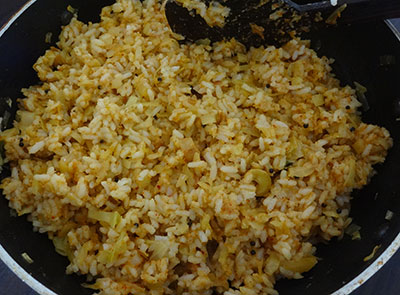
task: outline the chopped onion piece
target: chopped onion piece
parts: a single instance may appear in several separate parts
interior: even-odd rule
[[[296,273],[302,273],[307,272],[313,268],[317,263],[318,261],[316,257],[314,256],[310,256],[308,257],[304,257],[298,260],[284,261],[282,262],[282,266],[286,269]]]
[[[47,43],[51,43],[52,38],[52,34],[53,33],[49,32],[47,34],[46,32],[45,39],[46,44]]]
[[[389,221],[390,220],[393,218],[394,214],[392,211],[388,210],[387,211],[385,217],[385,219]]]

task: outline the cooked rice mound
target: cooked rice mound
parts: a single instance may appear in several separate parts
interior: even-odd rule
[[[102,10],[100,23],[85,24],[75,19],[62,30],[58,47],[50,49],[33,65],[42,83],[24,90],[14,127],[1,133],[0,139],[5,142],[6,160],[11,166],[11,176],[3,180],[1,187],[11,206],[19,215],[28,214],[35,230],[48,234],[58,252],[71,260],[66,273],[81,273],[97,279],[85,285],[105,295],[130,294],[277,294],[273,284],[278,277],[299,278],[317,263],[313,242],[342,236],[345,228],[352,222],[349,216],[351,190],[365,186],[374,172],[372,165],[383,162],[392,141],[386,129],[361,122],[357,108],[361,106],[352,87],[341,87],[331,72],[331,60],[318,57],[306,41],[294,40],[282,47],[252,48],[247,51],[243,45],[234,40],[210,44],[180,44],[169,28],[160,3],[151,1],[118,0],[115,4]]]

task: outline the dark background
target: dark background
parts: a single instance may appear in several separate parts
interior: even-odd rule
[[[400,252],[398,252],[379,272],[356,291],[350,295],[396,295],[400,294]],[[19,279],[0,261],[0,295],[4,294],[11,295],[36,295],[36,293],[27,286]],[[0,28],[27,0],[0,0]],[[400,19],[395,21],[400,30]]]

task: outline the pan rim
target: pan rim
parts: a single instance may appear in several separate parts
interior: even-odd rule
[[[0,258],[9,269],[20,279],[27,285],[39,294],[42,295],[58,295],[54,292],[37,280],[32,276],[13,259],[4,248],[0,245]]]
[[[338,290],[332,293],[331,295],[348,295],[362,285],[378,272],[398,250],[400,247],[400,232],[393,241],[379,257],[369,266],[362,272],[352,280]]]
[[[400,246],[400,232],[393,241],[379,257],[375,261],[356,277],[338,290],[330,295],[348,295],[359,287],[367,281],[381,269],[395,253],[399,250]],[[400,42],[400,32],[391,20],[385,20],[386,24],[397,38]]]
[[[391,30],[400,42],[400,32],[398,28],[396,27],[392,21],[393,20],[385,20],[385,22],[387,25]]]
[[[37,280],[31,275],[20,265],[14,259],[4,248],[0,243],[0,259],[15,275],[36,292],[41,295],[57,295],[57,294]],[[4,34],[9,28],[28,8],[34,4],[38,0],[30,0],[23,6],[1,27],[0,34],[0,39]]]
[[[32,5],[38,0],[30,0],[15,13],[1,28],[0,33],[0,39],[3,35],[9,28],[18,18],[24,12]]]
[[[356,277],[336,291],[330,294],[333,295],[348,295],[362,285],[381,269],[390,258],[397,252],[400,247],[400,232],[386,249],[375,261]],[[19,278],[26,284],[40,295],[57,295],[57,294],[37,280],[13,259],[0,243],[0,260]],[[28,8],[34,4],[38,0],[30,0],[12,16],[4,26],[0,30],[0,39],[10,27]],[[396,27],[391,20],[385,20],[386,24],[397,38],[400,42],[400,32]]]

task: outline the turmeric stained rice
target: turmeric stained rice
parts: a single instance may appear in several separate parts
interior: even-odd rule
[[[161,4],[152,0],[118,0],[115,4],[102,10],[100,23],[84,24],[75,18],[62,31],[58,44],[39,58],[34,67],[42,83],[24,90],[14,127],[1,133],[0,139],[5,142],[6,160],[12,168],[11,176],[3,180],[1,186],[10,205],[19,215],[28,214],[35,230],[48,235],[53,241],[57,252],[69,258],[67,273],[78,273],[97,279],[85,285],[104,295],[136,294],[278,294],[273,285],[278,277],[299,278],[316,264],[315,247],[310,241],[342,236],[344,230],[351,222],[349,215],[351,190],[365,186],[374,172],[372,165],[383,162],[392,142],[387,129],[361,122],[355,91],[348,86],[342,88],[331,72],[331,60],[318,57],[307,41],[293,40],[281,48],[247,48],[233,39],[213,44],[179,44],[168,26]]]

